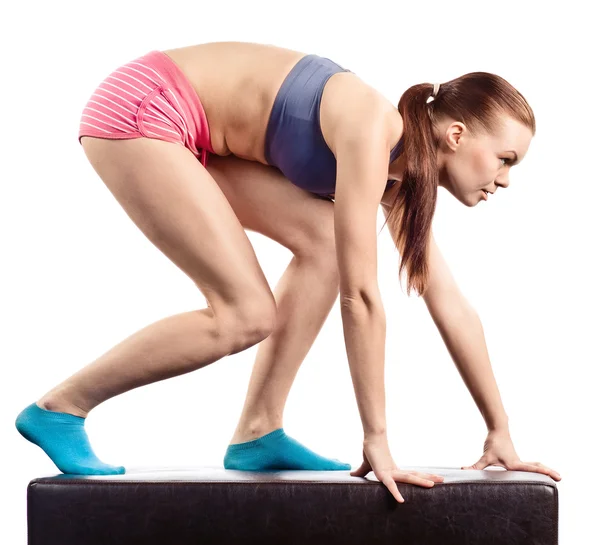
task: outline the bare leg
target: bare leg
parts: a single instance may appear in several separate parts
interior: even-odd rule
[[[211,308],[169,316],[132,335],[54,388],[38,401],[39,407],[60,411],[66,409],[79,416],[84,416],[101,402],[134,388],[195,370],[264,339],[271,332],[275,319],[275,301],[243,227],[214,179],[189,151],[182,146],[153,139],[110,140],[84,137],[82,143],[90,163],[129,216],[148,238],[202,290]],[[237,275],[237,270],[245,270],[245,275]]]
[[[283,411],[291,387],[300,366],[321,329],[335,302],[339,291],[338,273],[334,262],[332,267],[331,260],[316,259],[309,256],[294,256],[276,288],[274,293],[278,309],[275,330],[259,344],[243,411],[230,444],[248,442],[283,426]]]
[[[36,402],[39,407],[52,411],[66,412],[85,418],[92,409],[107,399],[141,386],[183,374],[203,367],[229,354],[232,348],[227,338],[220,335],[214,315],[211,308],[183,313],[168,317],[151,324],[130,336],[101,356],[49,391]]]
[[[128,338],[54,388],[39,400],[19,413],[15,422],[18,431],[28,440],[41,447],[64,473],[122,473],[125,468],[105,465],[94,454],[82,423],[91,409],[109,398],[140,386],[196,370],[229,354],[235,353],[255,344],[270,334],[276,321],[275,299],[242,226],[216,182],[190,151],[180,145],[149,138],[118,140],[84,137],[81,142],[91,164],[129,216],[156,247],[160,250],[192,280],[209,301],[210,308],[171,316],[150,325]]]
[[[333,232],[333,203],[313,196],[292,184],[278,169],[232,156],[222,157],[211,157],[209,169],[245,229],[260,233],[289,249],[294,256],[274,291],[277,308],[275,328],[259,345],[242,415],[231,441],[232,444],[250,441],[282,427],[283,411],[291,386],[299,368],[330,312],[339,292],[339,284]]]

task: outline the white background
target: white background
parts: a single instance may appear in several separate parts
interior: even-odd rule
[[[417,83],[443,82],[475,70],[500,74],[522,92],[534,109],[538,128],[524,163],[511,170],[511,186],[470,209],[440,189],[433,231],[457,281],[483,322],[487,345],[517,451],[523,461],[539,461],[560,472],[560,544],[588,543],[597,530],[596,458],[598,443],[598,265],[598,114],[597,29],[585,2],[533,4],[462,2],[371,2],[352,8],[348,2],[190,2],[108,1],[98,2],[27,2],[2,9],[1,162],[1,355],[3,372],[0,423],[4,508],[0,542],[26,543],[26,488],[30,479],[60,473],[43,451],[21,437],[13,425],[19,411],[133,332],[165,316],[207,306],[201,293],[134,225],[90,166],[77,139],[81,111],[98,84],[115,68],[150,51],[224,40],[264,42],[329,57],[358,74],[396,104],[404,90]],[[386,227],[379,236],[379,281],[387,315],[386,370],[388,436],[397,465],[459,467],[477,462],[487,430],[422,300],[401,290],[397,277],[399,258]],[[240,415],[256,351],[256,346],[198,371],[131,391],[98,406],[85,424],[96,453],[103,461],[135,470],[145,467],[219,467]],[[362,432],[347,362],[338,302],[300,369],[289,397],[283,424],[286,433],[323,455],[360,465]],[[288,250],[257,233],[247,233],[273,289],[292,257]]]

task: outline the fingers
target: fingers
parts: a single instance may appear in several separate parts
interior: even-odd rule
[[[418,485],[430,488],[434,486],[435,482],[432,480],[419,476],[420,475],[431,475],[423,473],[415,472],[408,472],[396,470],[393,474],[395,480]],[[436,476],[432,475],[435,479]]]
[[[372,470],[370,465],[365,461],[363,461],[363,462],[359,468],[351,472],[350,475],[353,476],[363,477],[369,473]]]
[[[519,469],[526,471],[535,472],[548,475],[552,478],[557,481],[561,480],[560,474],[556,471],[538,462],[523,462],[519,465]]]
[[[435,482],[442,482],[444,481],[444,477],[439,475],[429,473],[415,472],[409,472],[415,474],[429,480],[431,480]]]
[[[443,481],[443,477],[428,473],[412,472],[404,472],[397,470],[391,472],[387,472],[382,475],[380,479],[382,483],[386,486],[398,502],[404,503],[404,500],[400,493],[396,483],[398,481],[430,488],[434,486],[435,482],[433,481],[441,482]],[[428,478],[420,477],[419,475],[430,477],[435,480],[429,480]]]
[[[399,503],[404,503],[404,499],[401,495],[395,481],[391,476],[390,473],[386,473],[382,478],[381,482],[387,487],[394,497]]]

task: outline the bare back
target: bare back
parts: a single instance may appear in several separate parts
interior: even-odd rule
[[[233,154],[241,158],[267,164],[264,151],[265,135],[270,114],[277,94],[284,79],[293,67],[306,53],[265,44],[241,42],[218,42],[201,44],[163,51],[178,65],[188,78],[196,91],[204,107],[210,129],[211,143],[215,152],[219,155]],[[341,110],[344,84],[352,79],[352,85],[366,85],[354,74],[347,72],[335,74],[327,84],[327,93],[324,92],[321,109],[329,115],[322,115],[322,129],[325,140],[329,143],[328,136],[329,128],[336,116],[331,114],[336,105]]]
[[[264,156],[264,139],[269,115],[280,85],[295,63],[306,54],[269,45],[235,42],[219,42],[202,44],[164,51],[183,71],[197,92],[205,110],[210,129],[211,143],[215,152],[219,155],[233,154],[242,158],[266,163]]]

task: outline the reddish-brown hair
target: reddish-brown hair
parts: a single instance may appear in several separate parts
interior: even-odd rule
[[[427,83],[414,85],[403,93],[398,104],[398,110],[403,119],[404,154],[407,160],[399,190],[385,221],[390,223],[395,245],[402,257],[399,273],[401,279],[403,268],[407,269],[408,296],[414,288],[420,297],[427,288],[429,273],[426,260],[434,213],[436,207],[439,176],[437,165],[437,153],[438,143],[432,126],[439,120],[446,117],[464,123],[473,136],[484,134],[494,134],[500,127],[502,116],[506,115],[525,125],[535,134],[535,118],[531,108],[521,93],[500,76],[485,72],[472,72],[441,84],[436,97],[428,103],[434,85]]]

